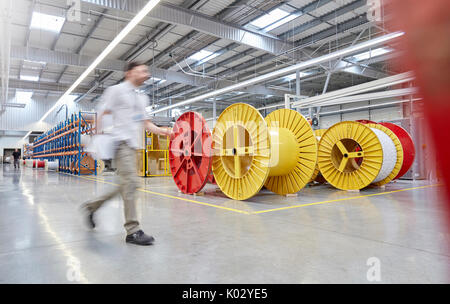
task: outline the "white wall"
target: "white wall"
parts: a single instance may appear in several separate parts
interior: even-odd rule
[[[363,110],[355,112],[337,114],[322,116],[320,118],[319,128],[323,128],[325,129],[341,121],[358,120],[362,119],[367,120],[371,120],[376,122],[385,121],[390,121],[396,119],[400,119],[404,117],[402,108],[401,104],[387,108],[377,109]],[[342,109],[356,107],[365,105],[369,104],[367,102],[363,102],[350,105],[342,105]],[[330,107],[322,107],[321,112],[335,111],[339,110],[339,106],[332,106]]]
[[[57,102],[58,98],[57,96],[50,96],[46,98],[42,95],[34,94],[30,102],[28,102],[24,108],[14,108],[8,107],[4,113],[0,114],[0,130],[10,130],[27,131],[31,130],[36,131],[45,131],[52,127],[57,123],[65,120],[65,107],[57,114],[59,107],[50,113],[50,114],[44,122],[39,124],[35,123]],[[75,103],[72,102],[68,104],[68,116],[81,110],[86,111],[90,111],[95,105],[89,102]],[[10,96],[9,103],[15,103],[16,101],[14,96]]]
[[[21,141],[22,137],[14,137],[4,136],[0,136],[0,158],[3,158],[3,152],[4,148],[12,149],[14,148],[23,149],[23,144]]]

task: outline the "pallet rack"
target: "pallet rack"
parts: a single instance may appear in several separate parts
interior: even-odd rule
[[[33,158],[42,160],[46,159],[52,161],[59,160],[59,171],[79,175],[88,175],[93,174],[97,175],[97,161],[88,156],[87,152],[83,152],[82,136],[87,136],[95,134],[95,128],[97,117],[96,112],[87,112],[81,111],[77,114],[73,114],[66,120],[58,124],[50,130],[39,136],[33,144]]]

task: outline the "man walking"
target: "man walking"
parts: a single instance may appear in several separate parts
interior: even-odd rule
[[[21,154],[18,150],[19,149],[14,149],[16,150],[12,153],[14,160],[14,167],[15,169],[18,168],[20,169],[20,163],[19,161]]]
[[[120,193],[124,202],[125,228],[127,233],[126,242],[141,245],[151,245],[154,241],[153,237],[145,234],[141,229],[137,217],[135,193],[137,189],[136,150],[139,146],[138,139],[138,134],[142,134],[142,124],[149,131],[156,134],[165,135],[171,135],[170,131],[156,126],[148,120],[145,119],[145,108],[149,101],[148,95],[138,93],[136,89],[144,83],[150,76],[147,66],[141,63],[132,62],[127,65],[125,72],[125,81],[117,85],[107,88],[102,97],[103,108],[97,120],[97,132],[101,131],[102,119],[104,115],[111,114],[113,122],[112,135],[116,142],[115,160],[120,181],[120,187],[110,192],[100,196],[83,204],[82,209],[86,211],[87,221],[90,228],[95,228],[94,213],[108,200]]]

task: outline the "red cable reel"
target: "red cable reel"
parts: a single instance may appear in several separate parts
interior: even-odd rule
[[[378,123],[384,126],[391,130],[399,139],[403,149],[403,153],[404,157],[402,166],[399,173],[394,179],[397,179],[401,177],[409,170],[413,163],[415,158],[415,148],[414,143],[410,135],[406,130],[399,126],[393,123],[386,122]]]
[[[378,123],[368,120],[355,120],[358,122],[366,124],[369,123],[379,124],[384,126],[391,130],[398,138],[402,146],[403,150],[403,161],[402,166],[398,174],[394,179],[397,179],[401,177],[409,170],[413,163],[415,158],[415,148],[414,143],[409,133],[403,128],[393,123],[385,122]]]
[[[214,181],[211,177],[212,151],[212,139],[211,132],[203,117],[198,112],[185,112],[177,120],[173,128],[174,135],[169,145],[169,153],[170,169],[175,182],[180,191],[187,194],[193,194],[199,192],[207,182]]]

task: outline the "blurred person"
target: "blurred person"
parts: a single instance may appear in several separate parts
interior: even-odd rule
[[[446,207],[448,223],[450,229],[450,159],[448,155],[450,148],[450,135],[447,120],[450,116],[450,0],[442,0],[425,1],[420,0],[383,0],[387,14],[394,16],[389,23],[389,30],[400,30],[405,32],[404,38],[400,40],[400,49],[404,51],[405,55],[401,57],[401,64],[414,71],[420,95],[423,99],[425,117],[430,130],[436,153],[436,165],[444,180],[446,192]]]
[[[14,160],[14,168],[19,168],[20,170],[20,162],[19,162],[21,154],[18,150],[19,149],[14,149],[16,150],[12,153]]]
[[[101,101],[103,104],[97,120],[97,133],[102,133],[102,120],[104,115],[111,115],[113,123],[111,134],[115,141],[115,149],[114,158],[116,163],[118,175],[120,179],[120,187],[113,190],[86,202],[82,205],[82,209],[85,213],[88,226],[92,229],[95,228],[94,214],[104,203],[120,193],[124,202],[125,228],[127,233],[126,242],[141,245],[150,245],[154,242],[154,238],[146,234],[142,231],[137,218],[136,201],[135,195],[138,186],[136,164],[136,150],[139,146],[137,133],[142,132],[142,127],[144,124],[145,129],[155,134],[171,136],[171,130],[160,128],[155,125],[145,118],[145,108],[149,102],[148,96],[137,92],[137,88],[141,86],[150,76],[147,65],[137,62],[130,62],[127,66],[125,72],[125,79],[122,83],[107,88],[103,94]]]

